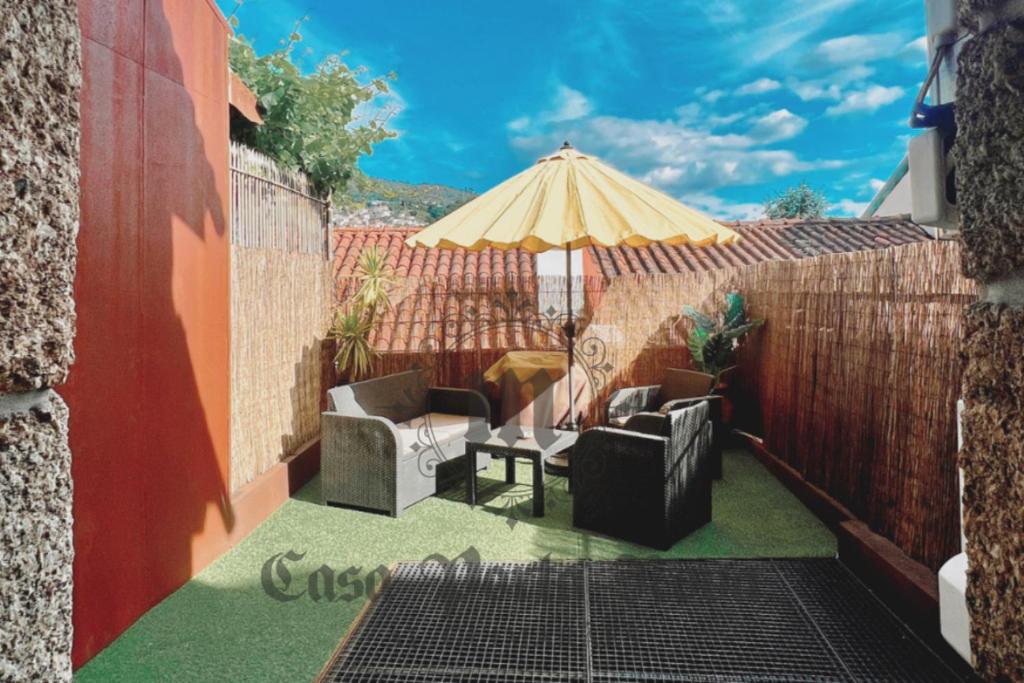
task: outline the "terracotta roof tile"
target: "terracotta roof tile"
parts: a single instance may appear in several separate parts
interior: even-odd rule
[[[354,274],[359,253],[375,244],[384,249],[399,278],[411,278],[412,288],[393,293],[394,308],[385,324],[376,326],[370,342],[380,351],[414,352],[425,351],[426,337],[438,334],[438,319],[459,321],[455,327],[443,329],[446,336],[475,341],[479,348],[515,348],[519,343],[515,330],[494,326],[482,333],[461,312],[469,310],[468,318],[486,314],[490,304],[488,296],[479,296],[479,286],[467,289],[460,285],[486,279],[497,289],[524,286],[524,282],[535,282],[536,262],[534,255],[518,250],[488,250],[473,252],[406,247],[404,240],[418,228],[345,228],[334,229],[334,268],[340,301],[352,293],[356,282],[345,277]],[[930,239],[924,230],[906,218],[879,219],[826,219],[810,221],[758,221],[725,223],[739,232],[742,239],[734,245],[699,248],[655,244],[646,248],[592,248],[584,261],[586,274],[610,278],[631,274],[699,272],[775,260],[797,259],[821,254],[882,248]],[[437,285],[455,295],[432,294],[433,286],[417,289],[418,284]],[[536,292],[522,291],[523,296],[536,296]]]
[[[687,245],[654,245],[643,248],[622,247],[612,248],[590,248],[590,260],[598,271],[587,275],[600,275],[609,278],[629,274],[644,274],[696,272],[747,265],[770,260],[797,259],[825,254],[876,249],[932,239],[923,229],[908,218],[890,217],[863,219],[830,218],[809,220],[770,220],[722,222],[741,234],[741,239],[733,245],[696,249]]]
[[[769,260],[805,258],[823,254],[875,249],[931,239],[921,227],[905,217],[863,219],[764,220],[723,223],[738,231],[743,239],[733,245],[696,249],[687,245],[674,246],[657,244],[644,248],[590,248],[592,260],[599,272],[593,274],[610,277],[628,274],[695,272],[754,264]],[[398,276],[444,280],[456,279],[465,280],[528,276],[536,274],[536,257],[524,251],[490,249],[475,253],[458,250],[410,248],[403,241],[419,229],[406,227],[360,228],[343,227],[334,229],[335,275],[341,277],[354,274],[359,254],[371,245],[378,245],[388,253],[388,260]]]
[[[408,247],[403,240],[420,229],[413,227],[338,227],[333,230],[334,260],[334,271],[336,278],[354,275],[360,252],[376,244],[387,253],[387,260],[399,277],[408,277],[445,280],[458,279],[465,280],[499,278],[506,276],[533,276],[536,272],[535,257],[529,253],[512,250],[487,249],[481,252],[468,252],[464,250],[446,250]]]

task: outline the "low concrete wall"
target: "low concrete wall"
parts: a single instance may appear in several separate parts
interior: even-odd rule
[[[76,259],[75,238],[78,229],[80,49],[76,1],[13,0],[4,4],[4,20],[0,26],[0,138],[0,606],[0,679],[7,681],[67,681],[71,679],[72,537],[70,452],[68,446],[68,409],[51,388],[67,379],[75,327],[72,293]]]

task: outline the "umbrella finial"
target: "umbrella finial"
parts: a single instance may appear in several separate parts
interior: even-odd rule
[[[563,144],[560,149],[562,150],[573,149],[573,147],[570,142],[566,140],[566,141],[563,142]]]

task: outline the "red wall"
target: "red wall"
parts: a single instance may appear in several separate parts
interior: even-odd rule
[[[236,541],[239,531],[227,492],[229,452],[229,314],[227,25],[210,0],[81,0],[79,9],[83,40],[81,224],[78,246],[76,363],[63,393],[70,405],[74,487],[75,560],[74,571],[74,663],[79,667],[149,609]]]

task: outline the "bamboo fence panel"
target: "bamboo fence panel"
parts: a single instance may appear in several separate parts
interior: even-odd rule
[[[236,246],[257,247],[292,252],[327,255],[328,247],[327,202],[315,196],[307,177],[303,173],[279,168],[272,159],[263,154],[232,141],[230,148],[231,190],[231,243]]]
[[[318,437],[324,391],[334,382],[331,367],[332,345],[325,341],[334,302],[334,284],[326,250],[327,216],[324,203],[312,195],[304,175],[279,169],[268,157],[233,143],[230,150],[231,168],[231,450],[229,474],[233,493]]]
[[[331,275],[328,263],[316,255],[241,247],[232,247],[231,460],[230,474],[232,491],[236,491],[319,436],[323,394],[332,385],[331,362],[334,346],[325,340],[332,312]]]
[[[959,245],[951,242],[931,242],[878,251],[826,256],[810,260],[762,264],[744,272],[736,285],[747,297],[753,313],[769,321],[741,354],[741,383],[751,387],[767,448],[793,466],[806,479],[839,500],[877,532],[896,542],[907,554],[935,570],[959,548],[955,407],[961,370],[958,356],[962,309],[977,298],[973,284],[959,274]]]
[[[959,548],[955,410],[960,372],[958,354],[962,308],[977,298],[973,284],[959,274],[959,246],[952,242],[929,242],[888,249],[824,256],[811,259],[768,262],[745,268],[698,273],[577,279],[584,303],[577,346],[579,363],[595,382],[594,398],[587,408],[590,423],[601,422],[604,401],[614,388],[659,383],[666,367],[693,367],[685,343],[690,323],[680,317],[685,303],[709,313],[719,311],[727,291],[743,292],[752,314],[767,321],[738,353],[739,368],[731,388],[741,426],[764,437],[767,448],[796,469],[809,482],[825,490],[912,557],[935,569]],[[537,303],[564,300],[565,278],[508,278],[495,280],[402,281],[396,288],[396,308],[375,334],[374,343],[380,352],[375,375],[424,366],[436,383],[479,389],[481,373],[510,349],[564,350],[561,311],[536,311]],[[339,297],[352,290],[352,283],[339,282]]]

